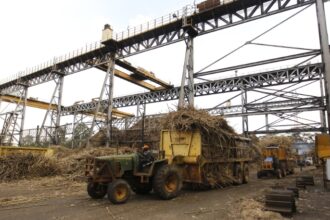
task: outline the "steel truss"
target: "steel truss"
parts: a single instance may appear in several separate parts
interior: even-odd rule
[[[72,74],[98,66],[102,65],[108,62],[113,46],[117,51],[118,57],[123,58],[181,41],[185,39],[185,32],[182,27],[182,18],[169,24],[129,38],[118,42],[112,43],[107,46],[101,47],[81,54],[75,57],[62,61],[55,61],[54,64],[59,72],[63,72],[67,75]],[[237,1],[225,7],[219,7],[206,12],[197,13],[188,18],[192,21],[193,26],[197,31],[199,36],[209,33],[268,16],[314,3],[316,0],[246,0],[242,1]],[[60,76],[52,73],[53,67],[47,67],[22,77],[23,80],[31,86],[33,86],[53,80]],[[17,80],[13,80],[4,84],[0,85],[0,90],[4,94],[9,94],[18,90]]]
[[[199,36],[246,22],[314,3],[316,0],[247,0],[231,2],[224,7],[218,7],[204,12],[196,13],[155,29],[119,41],[111,40],[105,43],[102,47],[63,61],[55,62],[53,66],[32,73],[21,78],[27,85],[32,86],[53,80],[56,82],[56,87],[53,95],[50,104],[57,104],[58,109],[54,110],[49,107],[39,133],[37,141],[45,127],[46,118],[51,115],[51,127],[55,129],[49,133],[55,144],[59,143],[60,116],[80,112],[95,112],[91,128],[91,135],[97,122],[97,117],[100,112],[107,112],[105,121],[99,122],[106,125],[106,131],[107,141],[111,136],[112,108],[116,108],[153,103],[180,99],[182,104],[183,97],[182,93],[185,93],[189,104],[193,103],[194,97],[238,91],[242,91],[241,96],[242,104],[241,111],[243,131],[248,134],[248,116],[265,112],[266,116],[270,114],[280,115],[281,119],[293,117],[288,112],[298,112],[315,109],[324,111],[324,103],[318,107],[318,104],[302,108],[301,106],[290,109],[269,110],[270,105],[260,111],[260,106],[249,104],[247,100],[247,91],[252,89],[301,82],[321,80],[324,70],[322,64],[314,64],[278,70],[214,81],[194,84],[193,79],[193,38]],[[164,90],[113,98],[113,70],[115,61],[114,50],[118,58],[123,58],[178,42],[186,39],[187,45],[183,81],[188,80],[188,85]],[[61,103],[64,76],[108,63],[108,69],[99,101],[62,108]],[[20,90],[20,85],[14,80],[0,86],[0,91],[4,94],[12,93]],[[202,73],[198,75],[206,75],[226,71],[222,69]],[[24,114],[23,114],[21,128],[24,127]],[[188,20],[191,28],[185,29]],[[308,52],[316,55],[319,51]],[[260,65],[260,62],[268,62],[261,61],[252,65]],[[105,90],[106,99],[102,99]],[[125,127],[129,124],[126,118]],[[323,43],[323,54],[325,49],[325,44]],[[283,111],[287,111],[283,117]],[[18,134],[22,135],[22,129]],[[249,67],[244,63],[242,66]],[[268,63],[273,61],[269,59]]]
[[[316,0],[246,0],[242,1],[235,1],[222,7],[218,7],[210,10],[192,15],[189,19],[191,19],[193,27],[197,30],[199,36],[216,31],[244,23],[250,21],[256,20],[264,17],[314,3]],[[116,45],[120,57],[125,57],[150,50],[181,41],[185,38],[185,33],[182,27],[182,18],[167,25],[124,40],[119,42]]]
[[[285,69],[277,70],[250,75],[242,76],[219,80],[208,82],[198,83],[194,85],[195,97],[238,91],[246,89],[260,88],[265,87],[288,84],[292,83],[310,81],[316,81],[322,79],[323,69],[323,64],[311,64],[302,66]],[[115,108],[134,106],[140,103],[145,103],[147,104],[166,101],[177,100],[179,97],[180,87],[175,87],[175,88],[159,91],[150,92],[114,98],[113,100]],[[80,111],[90,111],[96,108],[96,103],[92,102],[63,108],[63,114],[71,114],[71,112]],[[107,102],[106,100],[102,100],[100,104],[106,106]]]
[[[20,144],[22,140],[23,132],[24,128],[25,114],[26,106],[28,91],[28,85],[21,82],[18,82],[19,86],[18,87],[19,89],[17,93],[20,98],[18,102],[14,104],[16,105],[13,111],[9,112],[6,113],[3,121],[3,125],[0,136],[0,145],[12,145],[14,142]],[[0,117],[2,118],[2,114]]]
[[[88,141],[87,146],[89,146],[90,138],[93,136],[95,127],[99,113],[103,113],[106,112],[106,120],[104,121],[99,121],[98,126],[100,129],[105,128],[106,136],[106,145],[108,148],[110,143],[109,141],[111,136],[112,126],[111,127],[113,104],[113,89],[114,77],[115,59],[116,53],[112,52],[108,62],[108,67],[104,80],[99,99],[95,102],[96,106],[94,110],[94,114],[92,123],[90,131],[90,135]],[[106,98],[106,105],[101,105],[103,98]]]
[[[53,144],[60,144],[61,140],[60,141],[61,132],[63,133],[60,128],[60,121],[62,113],[62,96],[63,92],[64,74],[60,72],[56,71],[53,73],[59,76],[55,78],[54,77],[55,87],[51,97],[48,108],[45,115],[41,126],[38,132],[36,139],[37,144],[42,144],[40,143],[45,141],[46,140],[41,140],[42,133],[46,137],[50,139],[52,145]],[[46,124],[49,118],[49,126],[46,125]],[[57,109],[54,109],[53,106],[57,106]]]

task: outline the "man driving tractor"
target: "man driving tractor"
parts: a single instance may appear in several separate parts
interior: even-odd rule
[[[146,143],[142,148],[142,153],[139,154],[140,169],[142,169],[149,164],[155,160],[154,156],[153,156],[149,146]]]

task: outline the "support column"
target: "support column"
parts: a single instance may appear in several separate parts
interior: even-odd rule
[[[186,6],[183,11],[182,26],[182,28],[184,32],[187,37],[185,38],[186,48],[185,58],[182,76],[181,82],[181,86],[180,90],[178,107],[181,108],[185,107],[185,98],[187,98],[187,105],[190,107],[194,107],[194,80],[193,76],[194,72],[194,38],[198,35],[198,31],[196,29],[193,25],[193,23],[190,17],[188,17],[188,9]]]
[[[185,107],[185,98],[187,98],[187,103],[189,107],[194,107],[194,80],[193,76],[194,70],[194,56],[193,41],[193,37],[189,36],[186,40],[186,49],[185,58],[182,76],[181,83],[180,93],[179,96],[179,108]],[[184,87],[187,85],[187,88]]]
[[[146,104],[144,103],[138,103],[137,108],[137,112],[136,116],[139,117],[143,115],[144,113],[145,115],[146,108]]]
[[[27,99],[28,85],[25,84],[21,82],[17,82],[17,84],[20,88],[17,95],[19,99],[17,102],[14,110],[5,114],[5,117],[0,136],[0,145],[11,145],[16,144],[21,145],[22,143],[24,126],[25,118],[26,103]]]
[[[320,110],[320,120],[321,124],[322,132],[327,132],[326,129],[326,115],[325,110]],[[322,77],[320,80],[320,89],[322,101],[322,106],[321,104],[322,108],[324,105],[323,98],[325,97],[324,92],[324,80]]]
[[[110,55],[108,63],[108,67],[104,80],[100,95],[98,100],[94,114],[92,123],[90,133],[87,144],[87,147],[91,146],[90,145],[90,140],[94,133],[94,128],[96,124],[96,120],[99,113],[103,113],[106,112],[105,126],[106,140],[106,146],[109,147],[110,143],[112,123],[113,98],[113,81],[114,77],[115,57],[116,52],[112,52]],[[107,103],[101,103],[104,97],[105,94],[105,100],[107,100]]]
[[[247,113],[247,107],[246,109],[247,101],[247,91],[244,89],[242,92],[242,114],[243,112],[242,120],[242,132],[246,137],[248,134],[249,129],[248,126],[248,117],[246,113]]]
[[[269,115],[267,114],[265,114],[265,121],[266,127],[266,131],[269,131],[269,126],[270,128],[269,123]],[[268,111],[267,108],[266,111]]]
[[[65,76],[61,75],[58,82],[59,86],[58,91],[57,110],[54,112],[55,118],[54,117],[55,126],[55,144],[59,144],[60,142],[60,125],[62,109],[62,99],[63,89],[64,81],[64,77]]]
[[[326,99],[327,111],[328,131],[329,133],[330,125],[330,106],[329,102],[330,86],[330,60],[329,45],[328,34],[327,30],[325,13],[323,0],[316,0],[316,9],[318,22],[319,32],[320,43],[322,54],[322,61],[324,64],[325,83]]]
[[[42,123],[36,138],[37,144],[41,145],[40,144],[40,139],[43,132],[44,132],[46,140],[47,140],[47,136],[49,136],[52,143],[57,145],[60,144],[60,121],[61,115],[62,95],[63,91],[64,75],[66,74],[55,71],[54,70],[53,74],[59,74],[59,78],[55,79],[54,81],[56,85],[55,86],[48,108],[46,112]],[[49,127],[46,127],[47,121],[47,119],[50,119],[50,122]]]
[[[21,146],[22,144],[23,134],[25,122],[26,105],[27,101],[28,91],[28,86],[24,85],[23,88],[22,101],[23,101],[21,117],[21,123],[19,133],[19,140],[18,145]]]

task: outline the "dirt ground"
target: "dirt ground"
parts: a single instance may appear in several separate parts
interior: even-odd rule
[[[247,184],[219,189],[204,191],[195,191],[183,190],[179,197],[169,201],[160,200],[153,194],[145,196],[136,195],[132,195],[131,199],[125,205],[113,205],[105,198],[101,200],[93,200],[89,198],[86,192],[86,184],[82,182],[73,182],[64,177],[59,177],[45,178],[7,183],[0,184],[0,219],[12,220],[21,219],[29,220],[48,219],[149,219],[242,219],[240,207],[241,202],[251,199],[262,202],[265,191],[275,184],[287,186],[294,186],[295,182],[295,176],[308,173],[313,175],[315,179],[316,185],[308,187],[306,190],[300,190],[300,197],[297,201],[298,212],[290,219],[297,219],[301,220],[310,219],[330,219],[330,191],[324,191],[321,179],[322,177],[320,170],[308,167],[302,172],[297,170],[296,174],[292,175],[280,180],[276,179],[265,179],[257,180],[255,172],[251,173],[250,182]]]

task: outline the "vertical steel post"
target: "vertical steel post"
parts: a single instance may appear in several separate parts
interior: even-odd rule
[[[62,106],[62,97],[63,91],[64,79],[64,75],[61,75],[58,82],[59,85],[58,90],[57,111],[56,109],[55,115],[56,113],[55,130],[55,144],[59,144],[60,140],[59,141],[60,129],[61,114]]]
[[[267,114],[265,114],[265,119],[266,127],[266,131],[269,131],[269,115]],[[266,111],[268,111],[267,108]]]
[[[318,22],[320,43],[322,55],[322,61],[324,64],[325,83],[326,99],[326,103],[328,127],[328,131],[329,133],[330,125],[330,105],[329,101],[330,87],[330,60],[329,45],[328,34],[327,30],[325,13],[323,0],[316,0],[316,10]]]
[[[106,131],[107,129],[106,138],[106,147],[109,147],[110,145],[110,139],[112,135],[112,119],[113,101],[113,92],[114,76],[115,58],[115,53],[111,53],[110,57],[109,66],[107,72],[107,74],[110,74],[109,78],[108,89],[108,99],[107,114]]]
[[[188,106],[193,107],[194,105],[194,80],[193,76],[194,70],[194,49],[193,45],[194,45],[193,41],[193,37],[189,36],[186,41],[186,49],[185,58],[182,76],[181,83],[181,85],[179,97],[179,105],[178,103],[179,108],[185,107],[185,98],[187,95]],[[187,91],[185,91],[185,85],[187,85]]]
[[[21,117],[21,123],[19,133],[18,145],[21,146],[22,144],[23,137],[23,133],[25,121],[26,106],[28,93],[28,86],[24,85],[26,86],[23,86],[23,98],[22,96],[23,101]]]
[[[320,110],[320,120],[321,124],[322,132],[326,132],[326,119],[325,110]],[[325,82],[323,78],[324,77],[321,77],[320,82],[320,90],[321,94],[322,102],[321,106],[323,107],[324,106],[324,102],[323,100],[325,96],[324,93],[324,82]]]
[[[56,84],[49,103],[48,108],[46,112],[43,120],[38,134],[37,135],[37,144],[40,144],[40,137],[43,131],[45,131],[46,138],[47,140],[47,136],[50,135],[53,142],[56,142],[53,144],[57,144],[58,139],[56,123],[57,119],[57,114],[58,113],[54,112],[53,106],[54,104],[58,106],[59,109],[60,107],[59,101],[58,99],[61,94],[60,93],[60,87],[63,86],[63,80],[61,83],[61,78],[62,76],[61,75],[58,81],[54,80]],[[47,129],[48,128],[45,128],[48,116],[50,116],[50,125],[55,127],[55,131],[53,135],[51,130],[49,133]],[[55,114],[55,121],[53,121],[53,117]]]
[[[243,92],[242,90],[242,114],[243,112],[242,119],[242,133],[246,135],[247,136],[249,130],[248,125],[248,124],[247,107],[246,109],[247,101],[247,91],[245,88]]]
[[[115,56],[116,52],[112,52],[109,58],[107,71],[104,80],[100,95],[97,103],[93,118],[90,132],[89,137],[87,143],[87,147],[91,146],[90,145],[90,140],[93,134],[94,128],[96,123],[96,119],[101,107],[101,102],[105,92],[106,94],[108,103],[107,104],[107,111],[105,127],[106,127],[106,145],[108,148],[109,144],[109,139],[111,136],[111,122],[113,106],[113,82],[114,76]]]

